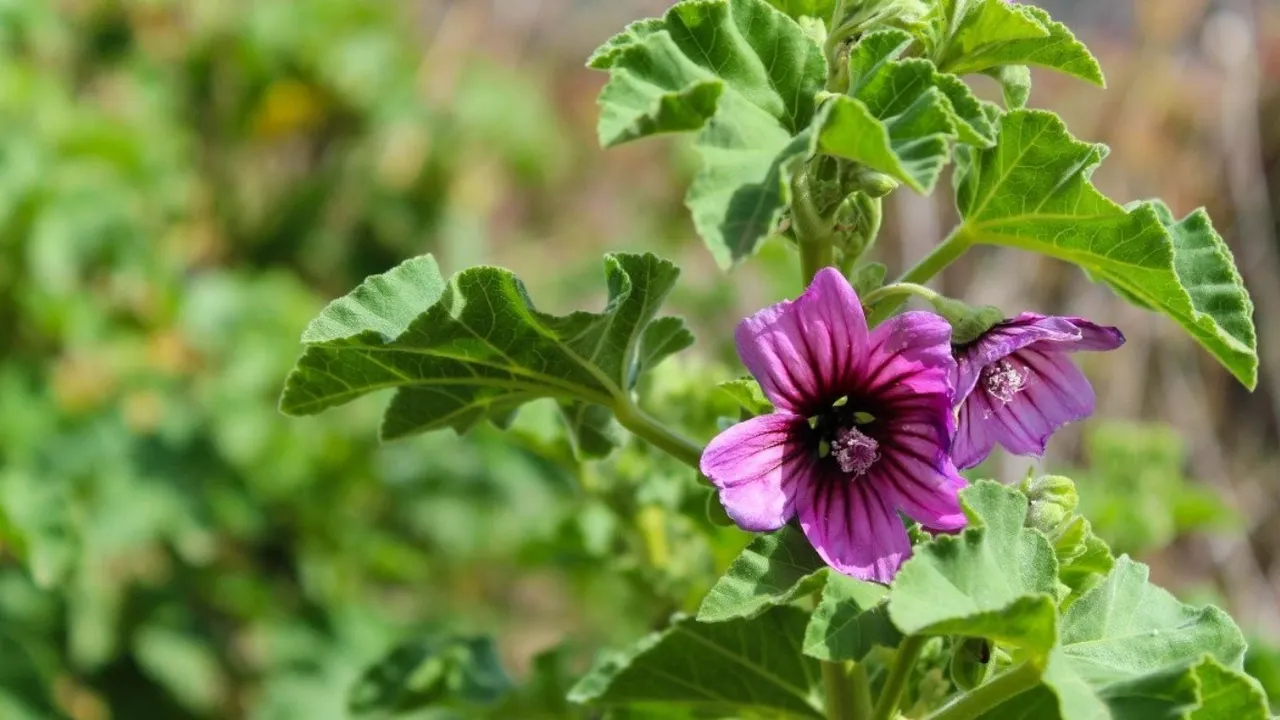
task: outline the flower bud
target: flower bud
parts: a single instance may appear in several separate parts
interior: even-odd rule
[[[863,193],[872,198],[881,198],[891,193],[899,187],[899,182],[892,177],[888,175],[865,168],[860,168],[851,178],[854,185],[854,189]]]
[[[990,642],[983,638],[964,638],[957,641],[953,648],[949,668],[951,679],[958,689],[967,692],[979,686],[989,678],[993,667],[991,662],[992,648]]]
[[[1052,539],[1060,535],[1064,524],[1072,520],[1078,504],[1078,497],[1073,481],[1063,476],[1044,476],[1034,479],[1024,480],[1021,486],[1022,491],[1029,499],[1029,508],[1025,525],[1040,530]]]

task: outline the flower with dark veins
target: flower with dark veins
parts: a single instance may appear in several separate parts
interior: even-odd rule
[[[741,423],[716,436],[702,455],[701,470],[712,481],[729,516],[743,529],[760,533],[779,529],[794,517],[820,556],[837,571],[865,580],[888,583],[912,550],[898,511],[935,531],[953,531],[966,524],[956,493],[965,484],[947,455],[955,428],[952,409],[954,365],[949,324],[939,316],[923,312],[906,312],[869,331],[859,298],[839,271],[826,267],[799,298],[769,307],[740,323],[736,333],[738,352],[776,411]]]
[[[1013,454],[1041,456],[1052,433],[1068,423],[1083,419],[1093,413],[1095,396],[1090,383],[1067,355],[1082,350],[1102,351],[1116,349],[1125,342],[1119,329],[1097,325],[1084,319],[1025,313],[996,325],[968,344],[956,348],[958,428],[952,449],[952,460],[962,469],[980,465],[997,443]]]

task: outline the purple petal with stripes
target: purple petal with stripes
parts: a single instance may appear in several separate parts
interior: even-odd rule
[[[800,297],[771,306],[742,321],[734,333],[739,355],[776,409],[807,415],[832,393],[837,393],[850,379],[858,376],[865,362],[868,334],[865,317],[856,294],[843,275],[831,267],[819,271],[810,285]]]
[[[935,530],[956,530],[966,525],[966,519],[960,507],[957,493],[966,483],[959,475],[947,454],[929,435],[928,428],[911,425],[904,425],[890,429],[890,443],[885,447],[880,460],[866,478],[890,505],[928,528]]]
[[[825,472],[819,480],[803,485],[797,498],[797,509],[801,527],[812,545],[825,562],[837,571],[856,578],[888,584],[911,552],[910,542],[902,522],[873,484],[864,479],[851,479],[838,473]]]
[[[720,491],[719,498],[727,513],[739,527],[756,533],[780,529],[794,514],[794,500],[797,485],[807,482],[813,474],[817,456],[816,449],[803,442],[803,432],[809,428],[804,417],[775,413],[754,418],[733,426],[713,439],[702,455],[700,469]]]

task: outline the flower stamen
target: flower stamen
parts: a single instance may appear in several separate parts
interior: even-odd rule
[[[838,429],[835,439],[831,443],[831,451],[843,471],[857,477],[863,475],[880,457],[878,442],[854,427]]]
[[[1007,359],[1002,359],[997,362],[983,368],[981,375],[981,380],[988,394],[1005,404],[1010,403],[1019,392],[1026,388],[1028,373],[1025,369],[1020,370],[1011,362]]]

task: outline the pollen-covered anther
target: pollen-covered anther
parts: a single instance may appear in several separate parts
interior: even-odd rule
[[[856,428],[842,428],[837,433],[831,444],[831,453],[836,459],[843,471],[857,477],[865,473],[880,457],[878,442]]]
[[[981,379],[988,394],[1005,404],[1010,403],[1019,392],[1024,389],[1027,383],[1028,375],[1027,371],[1018,369],[1013,363],[1006,359],[1002,359],[997,362],[986,367],[982,371]]]

